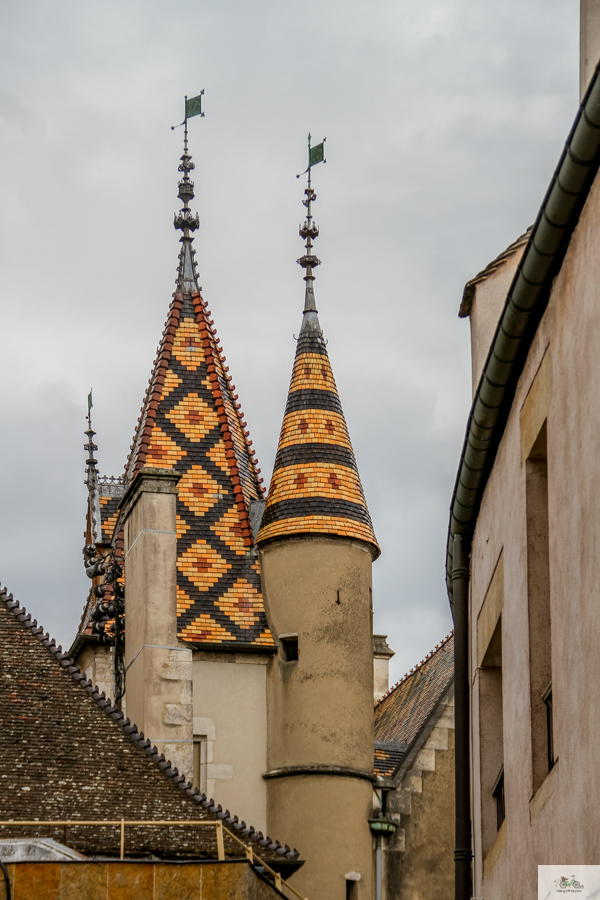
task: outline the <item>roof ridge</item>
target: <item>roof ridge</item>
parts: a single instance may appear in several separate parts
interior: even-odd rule
[[[444,647],[454,635],[454,628],[450,633],[444,637],[440,643],[436,645],[434,649],[429,652],[420,662],[393,685],[377,702],[374,706],[375,709],[389,696],[422,668],[422,666],[444,648]]]
[[[142,450],[144,436],[149,438],[156,416],[156,411],[164,385],[164,381],[177,327],[183,306],[183,295],[175,293],[171,301],[166,321],[153,364],[152,372],[148,384],[132,442],[123,477],[126,484],[131,481],[133,477],[142,466],[146,456],[148,445]],[[143,453],[142,463],[138,466],[138,457]]]
[[[72,681],[84,690],[106,715],[127,734],[132,742],[140,749],[171,783],[181,790],[193,801],[201,805],[203,809],[214,815],[216,819],[242,833],[244,837],[264,848],[276,851],[278,855],[295,860],[299,855],[299,851],[281,843],[248,826],[236,816],[231,815],[229,810],[223,811],[222,806],[194,787],[165,757],[137,728],[87,676],[74,661],[38,623],[5,587],[0,587],[0,598],[18,621],[30,630],[31,634],[55,657]]]

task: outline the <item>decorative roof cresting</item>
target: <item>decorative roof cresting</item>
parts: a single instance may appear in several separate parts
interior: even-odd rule
[[[299,228],[300,235],[306,243],[304,255],[296,261],[305,271],[305,298],[303,316],[274,469],[257,543],[302,534],[319,534],[358,539],[371,545],[375,558],[380,554],[363,491],[344,415],[327,352],[327,346],[319,321],[314,292],[314,269],[321,263],[313,249],[313,242],[320,232],[312,216],[312,205],[317,199],[311,184],[311,166],[324,161],[324,142],[311,148],[309,134],[309,152],[308,181],[303,202],[307,211],[306,221]]]

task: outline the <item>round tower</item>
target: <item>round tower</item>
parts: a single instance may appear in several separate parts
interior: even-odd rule
[[[258,537],[265,604],[279,653],[269,662],[267,681],[267,829],[299,849],[306,863],[294,878],[294,886],[308,898],[367,900],[372,896],[372,841],[368,821],[372,813],[373,739],[373,662],[371,565],[379,553],[316,308],[313,287],[313,270],[319,263],[311,247],[319,231],[312,219],[311,206],[316,197],[310,183],[310,164],[318,161],[309,145],[309,177],[304,202],[308,215],[299,232],[306,241],[306,252],[298,262],[306,271],[305,306],[273,476]]]

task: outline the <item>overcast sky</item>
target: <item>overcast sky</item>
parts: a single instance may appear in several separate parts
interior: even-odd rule
[[[417,663],[452,627],[443,579],[448,510],[470,403],[469,325],[456,317],[464,284],[534,221],[578,105],[578,0],[428,0],[177,0],[4,0],[0,5],[0,428],[0,581],[67,647],[75,633],[88,587],[81,560],[85,509],[83,433],[88,389],[92,386],[101,473],[121,474],[174,286],[179,245],[173,228],[182,133],[169,128],[182,119],[183,97],[205,89],[205,118],[190,120],[190,138],[201,227],[196,244],[202,281],[267,483],[272,468],[301,318],[304,284],[299,266],[302,184],[294,176],[305,167],[307,133],[327,140],[327,164],[314,169],[320,259],[315,288],[320,317],[382,555],[374,566],[375,629],[390,636],[393,681]]]

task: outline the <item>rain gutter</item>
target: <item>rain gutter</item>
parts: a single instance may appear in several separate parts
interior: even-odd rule
[[[469,547],[483,495],[512,404],[517,384],[538,325],[547,306],[554,278],[559,273],[571,239],[600,164],[600,63],[592,77],[518,266],[496,329],[471,409],[451,503],[447,545],[446,576],[449,598],[454,613],[452,580],[454,539],[458,534]]]

